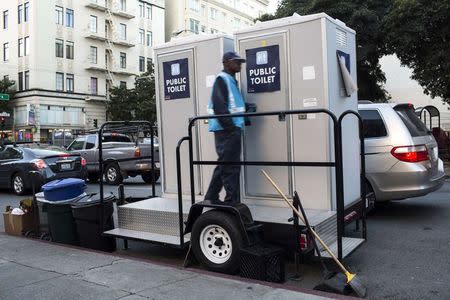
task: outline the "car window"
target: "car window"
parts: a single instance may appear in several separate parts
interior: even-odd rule
[[[73,141],[71,145],[68,148],[69,151],[76,150],[82,150],[86,139],[85,137],[80,137]]]
[[[412,107],[410,106],[400,105],[402,106],[395,107],[394,109],[400,117],[410,133],[412,137],[425,136],[432,134],[430,133],[425,125],[419,118],[415,113]]]
[[[3,160],[16,159],[20,159],[22,156],[21,152],[18,150],[10,147],[6,147],[0,154],[0,159]]]
[[[127,143],[131,142],[131,139],[128,137],[124,135],[110,134],[112,135],[105,135],[103,138],[103,142],[123,142]]]
[[[86,144],[85,149],[91,149],[95,148],[96,137],[95,135],[91,135],[89,136],[88,136],[86,140]]]
[[[363,120],[364,132],[364,138],[376,138],[383,137],[387,136],[387,132],[386,127],[380,114],[377,110],[360,110],[359,113],[361,116]]]

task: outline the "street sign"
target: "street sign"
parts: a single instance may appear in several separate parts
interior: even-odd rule
[[[10,113],[5,112],[1,112],[0,115],[0,117],[10,117],[11,116]]]
[[[0,94],[0,100],[5,101],[11,100],[10,99],[10,98],[8,94]]]

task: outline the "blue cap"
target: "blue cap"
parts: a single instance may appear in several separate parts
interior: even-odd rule
[[[246,60],[239,56],[239,54],[233,51],[229,51],[229,52],[224,53],[222,62],[230,61],[231,60],[235,60],[241,62],[245,62]]]

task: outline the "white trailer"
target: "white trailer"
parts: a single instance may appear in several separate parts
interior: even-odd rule
[[[357,96],[351,90],[352,81],[356,82],[356,63],[355,32],[340,21],[323,14],[295,16],[257,24],[236,33],[234,38],[224,35],[193,36],[176,40],[155,48],[155,59],[158,123],[160,150],[162,196],[124,205],[118,207],[118,227],[104,234],[125,239],[136,239],[184,248],[191,243],[197,259],[213,271],[232,272],[240,249],[250,240],[249,231],[262,228],[265,240],[298,248],[298,232],[292,222],[293,214],[260,172],[263,168],[278,181],[285,193],[292,197],[294,190],[299,194],[311,225],[340,259],[347,256],[365,241],[365,224],[363,220],[362,238],[344,237],[344,227],[347,222],[365,217],[365,202],[360,179],[364,177],[362,139],[358,133],[358,119],[341,115],[347,110],[357,112]],[[252,124],[244,129],[241,182],[241,205],[231,207],[203,201],[216,159],[213,134],[208,132],[207,104],[216,75],[221,71],[223,52],[237,50],[247,61],[238,77],[245,101],[257,104],[258,112],[249,115]],[[219,246],[210,243],[208,234],[222,241]],[[321,247],[321,256],[329,256]]]

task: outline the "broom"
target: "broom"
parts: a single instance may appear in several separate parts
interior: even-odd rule
[[[349,272],[341,262],[337,258],[325,243],[315,231],[311,227],[311,232],[314,236],[321,244],[329,254],[343,272],[347,279],[347,283],[352,289],[359,297],[365,297],[367,290],[357,275]],[[280,189],[268,174],[264,170],[260,170],[282,197],[304,224],[306,224],[305,221],[299,212],[290,202]]]

